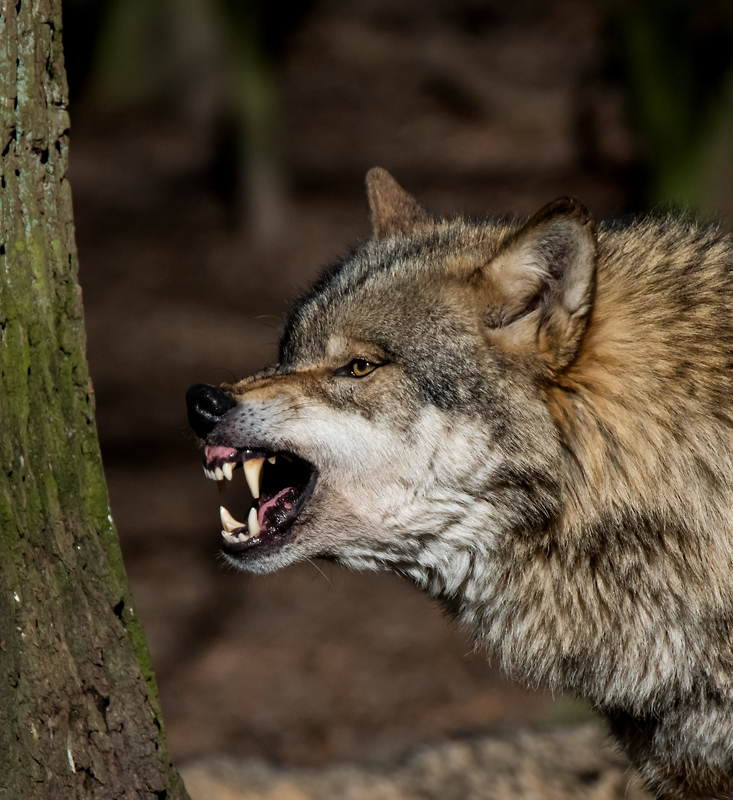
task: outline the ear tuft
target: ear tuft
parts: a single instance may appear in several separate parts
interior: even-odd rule
[[[405,191],[385,169],[378,167],[370,169],[366,176],[366,185],[373,235],[378,239],[398,234],[409,234],[419,226],[430,222],[432,218],[409,193]]]
[[[582,204],[571,198],[562,198],[545,206],[509,239],[495,259],[482,270],[484,284],[490,295],[486,327],[497,330],[497,334],[510,348],[522,350],[537,357],[554,371],[562,369],[574,358],[585,330],[592,305],[595,282],[597,247],[596,231],[590,214]]]

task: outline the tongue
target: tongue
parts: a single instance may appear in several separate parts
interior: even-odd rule
[[[267,510],[278,504],[287,492],[291,491],[292,487],[286,487],[270,499],[260,505],[258,509],[258,519],[261,525],[264,521],[264,516]],[[292,508],[292,503],[284,505],[286,509]]]
[[[281,529],[291,523],[294,517],[293,512],[293,508],[297,501],[299,496],[299,487],[294,487],[290,486],[281,490],[275,495],[261,504],[257,509],[258,520],[261,526],[270,528]],[[267,521],[264,516],[268,517]]]

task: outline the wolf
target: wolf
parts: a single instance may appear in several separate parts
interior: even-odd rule
[[[326,558],[355,569],[387,569],[406,577],[442,603],[514,679],[587,698],[599,711],[652,792],[667,800],[733,797],[733,238],[688,217],[671,215],[596,224],[582,203],[568,197],[551,202],[528,220],[433,217],[383,169],[374,168],[366,179],[373,234],[370,239],[332,267],[294,304],[284,327],[277,364],[233,384],[192,386],[187,395],[189,421],[203,445],[207,477],[224,481],[241,465],[254,500],[245,523],[221,508],[222,549],[228,561],[246,571],[268,572],[306,558]]]

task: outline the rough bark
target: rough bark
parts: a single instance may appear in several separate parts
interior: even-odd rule
[[[66,177],[68,136],[67,93],[61,44],[61,0],[0,0],[0,171],[0,592],[0,798],[188,798],[168,756],[155,684],[142,629],[133,608],[109,507],[94,418],[93,399],[86,362],[81,296],[78,284],[70,189]]]

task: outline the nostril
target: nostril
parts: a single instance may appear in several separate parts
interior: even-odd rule
[[[186,394],[186,400],[189,423],[199,438],[205,438],[214,428],[224,414],[236,405],[236,402],[228,392],[213,386],[202,384],[197,384],[189,389]]]

